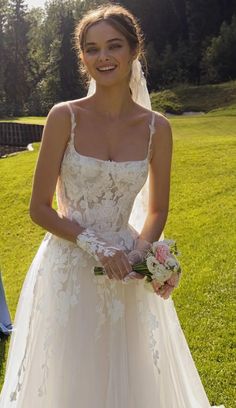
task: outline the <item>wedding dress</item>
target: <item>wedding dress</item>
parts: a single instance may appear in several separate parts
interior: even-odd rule
[[[0,398],[0,408],[209,408],[210,405],[180,325],[172,299],[165,300],[144,288],[144,280],[132,280],[128,284],[103,276],[94,276],[93,269],[97,262],[75,244],[47,232],[24,280],[14,320],[14,330],[11,335],[4,383]],[[71,135],[64,154],[56,191],[59,211],[68,218],[76,220],[83,226],[90,226],[126,252],[131,251],[138,232],[129,225],[129,217],[135,197],[147,179],[151,140],[154,129],[154,111],[150,123],[150,138],[145,160],[123,162],[107,161],[79,154],[74,147],[75,116],[69,103],[72,120]]]

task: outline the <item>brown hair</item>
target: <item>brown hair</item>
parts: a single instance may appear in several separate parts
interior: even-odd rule
[[[82,61],[81,56],[84,50],[84,48],[87,30],[98,22],[105,21],[118,31],[124,35],[127,40],[132,51],[137,50],[137,56],[142,64],[143,61],[145,67],[145,71],[147,71],[147,65],[144,50],[144,37],[139,23],[137,18],[133,16],[133,14],[124,7],[118,4],[111,4],[109,3],[101,5],[95,9],[89,10],[83,17],[76,26],[74,33],[74,48],[76,49],[79,59],[79,69],[83,76],[89,81],[90,77]]]

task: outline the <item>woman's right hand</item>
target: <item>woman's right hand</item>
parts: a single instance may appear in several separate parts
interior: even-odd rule
[[[104,254],[105,253],[98,253],[97,255],[99,259],[100,262],[105,270],[105,272],[109,279],[123,280],[128,274],[132,272],[132,266],[126,254],[121,248],[114,246],[113,246],[108,243],[106,249],[106,253],[110,252],[109,256]]]
[[[99,261],[102,265],[107,275],[110,279],[114,279],[121,280],[128,274],[132,271],[132,267],[126,254],[117,244],[117,246],[109,242],[105,239],[97,232],[91,228],[87,226],[76,238],[77,247],[78,246],[87,252],[95,258],[95,260]]]

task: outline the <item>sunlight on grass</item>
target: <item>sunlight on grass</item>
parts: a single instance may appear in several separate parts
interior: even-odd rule
[[[1,119],[0,122],[7,122],[22,123],[31,124],[44,125],[46,121],[46,117],[20,117],[18,118],[15,117],[11,118]]]

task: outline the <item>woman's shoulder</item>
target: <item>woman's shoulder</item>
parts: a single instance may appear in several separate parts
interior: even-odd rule
[[[61,135],[62,140],[67,140],[68,136],[70,133],[72,121],[72,114],[70,110],[69,103],[70,105],[71,101],[62,101],[64,102],[59,102],[54,104],[49,111],[47,117],[44,129],[44,133],[49,133],[52,139],[52,135],[56,135],[57,139],[59,134],[60,136]]]
[[[59,125],[69,123],[70,113],[68,105],[68,102],[59,102],[55,104],[54,104],[49,111],[47,117],[47,121],[54,122],[54,121]]]
[[[73,111],[83,106],[84,103],[87,98],[85,98],[87,97],[73,100],[71,100],[59,102],[53,105],[49,112],[49,114],[52,114],[56,116],[60,116],[63,115],[68,116],[72,108]]]
[[[155,114],[155,122],[157,130],[159,128],[163,130],[169,130],[171,125],[168,119],[164,114],[159,112],[160,111],[153,111],[155,110],[151,111]]]
[[[171,125],[167,117],[163,114],[157,111],[153,111],[155,115],[154,127],[153,140],[152,147],[154,151],[162,151],[171,150],[172,148],[173,141],[172,130]]]
[[[140,115],[144,114],[144,116],[154,114],[155,118],[154,119],[154,124],[155,128],[159,127],[168,129],[170,127],[170,123],[167,117],[162,113],[158,111],[146,108],[142,106],[139,106],[139,112],[142,114]]]

